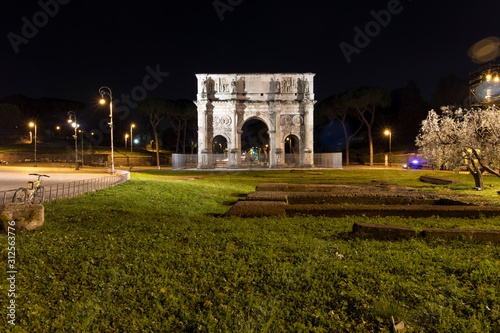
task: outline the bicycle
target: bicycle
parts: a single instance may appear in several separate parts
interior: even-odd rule
[[[41,179],[44,177],[51,178],[47,175],[34,173],[29,175],[37,176],[39,180],[35,181],[28,181],[26,187],[22,187],[17,190],[16,191],[13,197],[12,202],[16,203],[16,202],[20,203],[29,204],[43,204],[45,197],[45,193],[44,188],[41,184]]]

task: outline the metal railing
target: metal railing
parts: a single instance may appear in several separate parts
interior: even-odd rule
[[[339,152],[335,153],[317,153],[313,155],[314,161],[314,167],[321,168],[342,168],[342,153]],[[180,154],[172,154],[172,170],[189,169],[195,169],[198,165],[198,155]],[[263,153],[261,160],[253,160],[246,158],[240,161],[239,167],[244,168],[265,168],[269,167],[269,162]],[[208,154],[208,165],[212,165],[214,169],[217,168],[223,168],[227,167],[227,155],[223,154]],[[282,167],[287,168],[294,167],[298,167],[300,156],[299,154],[284,154],[284,163]]]
[[[105,177],[89,179],[43,186],[45,194],[44,197],[44,202],[48,202],[75,198],[86,194],[115,186],[122,183],[128,179],[125,175],[114,175]],[[13,189],[15,190],[0,191],[0,199],[3,204],[12,202],[12,198],[17,189]]]

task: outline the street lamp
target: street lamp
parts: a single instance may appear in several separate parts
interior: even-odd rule
[[[113,175],[115,171],[114,168],[114,157],[113,136],[113,111],[112,102],[113,104],[112,92],[110,88],[105,86],[99,88],[99,92],[101,95],[100,104],[105,104],[106,100],[104,99],[104,95],[108,95],[109,99],[110,113],[110,120],[109,124],[110,128],[111,144],[111,174]]]
[[[127,147],[127,142],[129,135],[127,132],[124,137],[125,141],[124,139],[125,143],[125,150]]]
[[[84,145],[83,134],[83,130],[78,130],[79,133],[81,133],[81,155],[82,159],[81,164],[83,167],[84,163]]]
[[[392,166],[392,145],[391,141],[392,137],[392,134],[390,130],[385,130],[384,134],[389,136],[389,166]]]
[[[73,136],[75,140],[75,170],[79,170],[78,161],[78,154],[77,135],[77,130],[78,126],[76,118],[76,114],[74,111],[70,111],[67,113],[68,119],[68,121],[74,129],[74,134]]]
[[[89,150],[92,155],[91,144],[93,139],[94,133],[94,132],[89,133],[91,134],[91,137],[89,141]],[[91,159],[92,161],[92,158]]]
[[[130,131],[131,145],[130,143],[131,154],[133,151],[133,129],[135,126],[135,124],[131,124]]]
[[[34,122],[30,122],[29,125],[30,127],[34,127],[34,167],[37,167],[37,152],[36,148],[37,138],[37,126]]]

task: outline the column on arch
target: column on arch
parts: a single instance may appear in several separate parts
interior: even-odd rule
[[[210,140],[208,136],[210,132],[208,126],[208,116],[207,103],[201,101],[196,103],[198,107],[198,169],[206,169],[210,168],[209,157],[209,153],[211,153],[207,145]]]
[[[238,123],[237,104],[235,100],[231,100],[232,110],[232,117],[230,138],[230,142],[228,142],[228,168],[237,168],[241,165],[240,154],[241,154],[240,147],[240,136],[238,132]]]
[[[302,151],[303,159],[300,163],[302,167],[308,168],[309,167],[313,167],[314,161],[314,147],[313,149],[314,141],[314,137],[313,135],[314,131],[313,126],[314,104],[310,101],[304,101],[305,104],[304,109],[304,125],[303,123],[305,133],[304,134],[303,150]]]

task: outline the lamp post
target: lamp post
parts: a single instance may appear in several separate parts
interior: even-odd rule
[[[127,147],[127,143],[129,135],[127,132],[124,137],[125,146],[125,150]]]
[[[392,166],[392,142],[391,144],[392,138],[392,134],[390,130],[385,130],[384,134],[389,136],[389,166]]]
[[[113,101],[112,96],[112,92],[110,88],[105,86],[104,86],[99,89],[99,93],[101,94],[100,104],[105,104],[106,102],[104,98],[104,95],[108,95],[109,99],[110,99],[109,103],[110,109],[110,120],[109,124],[110,128],[111,144],[111,174],[113,175],[115,171],[114,166],[114,156],[113,135],[113,109],[112,105]]]
[[[74,134],[73,136],[75,140],[75,170],[79,170],[78,161],[78,154],[77,135],[77,130],[78,126],[76,118],[76,114],[74,111],[70,111],[67,113],[68,117],[68,121],[74,129]]]
[[[84,163],[84,149],[83,130],[78,130],[79,133],[81,133],[81,155],[82,159],[81,164],[83,167]]]
[[[29,125],[30,127],[34,127],[34,167],[37,167],[37,152],[36,148],[37,140],[37,126],[34,122],[30,122]]]
[[[131,124],[130,131],[130,136],[131,140],[130,143],[131,141],[130,145],[131,153],[133,152],[133,129],[135,126],[135,124]]]

